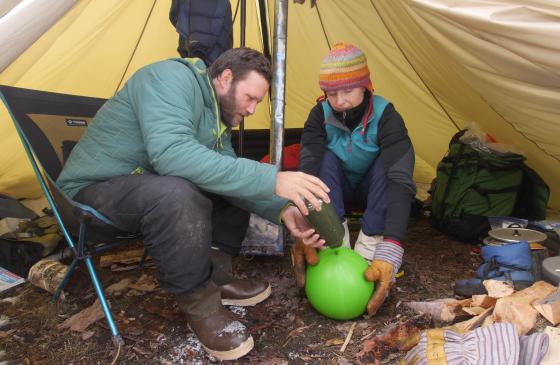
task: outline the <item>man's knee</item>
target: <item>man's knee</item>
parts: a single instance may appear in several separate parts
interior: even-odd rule
[[[189,181],[179,177],[169,176],[159,176],[146,187],[147,191],[145,193],[152,196],[155,204],[160,205],[164,210],[175,211],[174,207],[182,208],[188,205],[190,211],[191,210],[211,213],[212,205],[210,200],[202,193],[198,187]]]

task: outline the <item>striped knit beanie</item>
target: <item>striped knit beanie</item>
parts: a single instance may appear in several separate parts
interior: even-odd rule
[[[341,43],[337,43],[330,51],[328,55],[324,58],[320,67],[319,78],[319,86],[324,92],[363,87],[372,92],[372,84],[366,58],[363,52],[353,45]]]

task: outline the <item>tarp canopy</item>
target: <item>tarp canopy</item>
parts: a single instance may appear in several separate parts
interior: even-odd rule
[[[512,146],[527,157],[529,163],[548,183],[552,191],[550,206],[560,208],[560,2],[552,0],[318,0],[314,8],[309,3],[297,4],[289,0],[288,19],[285,124],[287,128],[301,128],[317,96],[322,95],[318,85],[318,70],[321,60],[333,44],[340,41],[354,43],[366,53],[375,90],[393,103],[404,118],[416,151],[415,179],[421,187],[429,184],[453,134],[474,122],[498,141]],[[0,4],[0,84],[62,93],[107,98],[111,97],[136,70],[145,65],[159,60],[177,56],[177,35],[168,18],[171,0],[3,0]],[[19,197],[34,197],[41,193],[6,110],[0,105],[0,191]],[[263,50],[259,0],[247,0],[246,46]],[[270,128],[269,103],[264,101],[255,115],[246,119],[246,129],[266,129]],[[239,46],[239,0],[231,0],[235,21],[235,44]],[[267,0],[269,35],[273,34],[274,0]]]

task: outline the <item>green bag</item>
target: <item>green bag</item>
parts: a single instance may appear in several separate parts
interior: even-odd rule
[[[447,156],[438,164],[436,182],[432,189],[432,198],[431,215],[435,226],[444,232],[464,241],[471,241],[478,238],[488,226],[487,216],[510,216],[514,211],[524,176],[523,172],[525,157],[519,154],[509,153],[502,154],[476,149],[467,144],[462,143],[459,138],[465,131],[460,131],[452,138]]]

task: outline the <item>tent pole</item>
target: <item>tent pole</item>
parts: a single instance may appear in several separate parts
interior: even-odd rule
[[[273,74],[273,82],[271,94],[272,100],[272,113],[271,117],[272,123],[271,127],[270,160],[280,171],[281,167],[282,155],[282,150],[284,142],[284,123],[285,101],[285,82],[287,39],[288,0],[275,0],[275,17],[273,47],[273,58],[272,62]]]
[[[271,120],[270,143],[269,147],[270,151],[270,162],[274,164],[279,172],[282,167],[282,159],[284,140],[285,91],[287,36],[288,0],[275,0],[275,20],[274,25],[272,66],[273,76],[271,92]],[[279,232],[276,241],[277,247],[284,247],[285,241],[285,233],[283,227],[279,226]]]
[[[240,12],[241,10],[240,27],[240,47],[245,47],[246,43],[246,0],[241,0],[241,7]],[[244,119],[242,119],[239,126],[238,141],[238,153],[237,153],[239,157],[243,157],[244,132]]]

